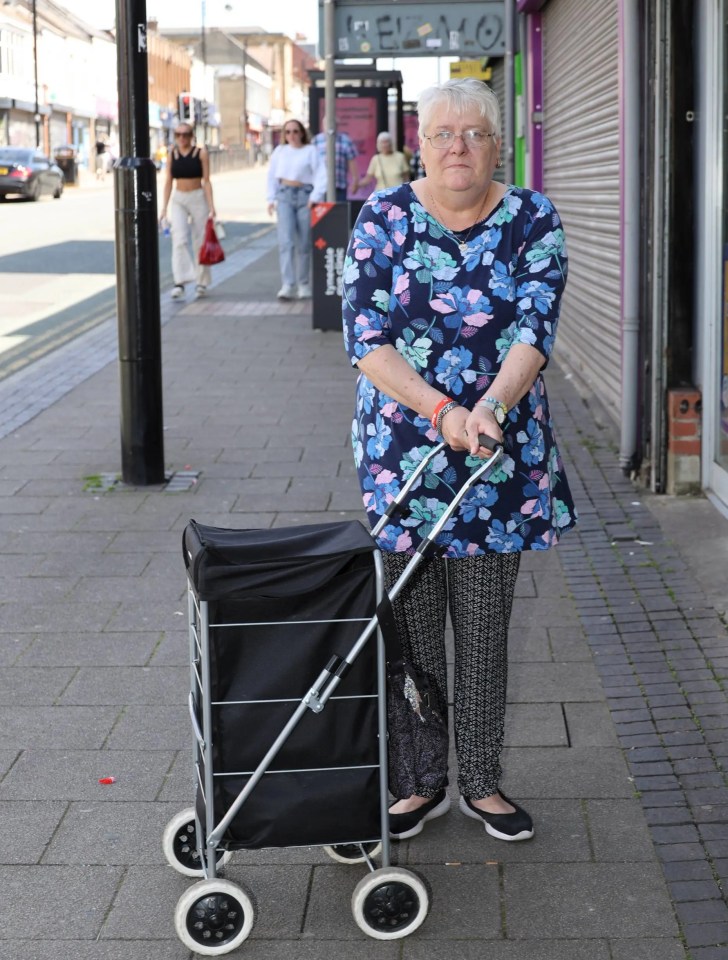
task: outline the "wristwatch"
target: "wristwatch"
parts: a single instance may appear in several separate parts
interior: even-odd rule
[[[485,396],[478,401],[477,405],[483,405],[489,408],[493,412],[497,425],[502,426],[505,422],[508,411],[506,404],[502,401],[494,397]]]

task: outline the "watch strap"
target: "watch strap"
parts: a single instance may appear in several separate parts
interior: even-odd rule
[[[494,397],[485,396],[478,401],[476,405],[484,405],[496,413],[496,411],[500,411],[503,422],[508,414],[508,408],[502,400]]]

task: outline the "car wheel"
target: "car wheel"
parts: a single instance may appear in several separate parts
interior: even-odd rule
[[[30,201],[35,202],[39,200],[41,196],[41,186],[40,182],[37,178],[32,184],[29,192],[28,197]]]

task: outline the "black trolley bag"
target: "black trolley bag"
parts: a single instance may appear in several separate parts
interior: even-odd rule
[[[188,948],[202,955],[220,955],[238,947],[249,935],[256,917],[252,898],[242,887],[218,875],[235,849],[322,845],[331,858],[343,863],[366,863],[370,870],[351,895],[354,919],[364,932],[378,940],[405,937],[423,923],[430,905],[426,885],[413,871],[390,867],[387,776],[386,649],[381,624],[390,623],[389,606],[422,561],[467,491],[502,458],[502,448],[487,437],[479,438],[491,454],[461,488],[387,596],[376,536],[403,508],[407,495],[444,444],[431,448],[371,533],[358,521],[273,529],[238,530],[213,527],[190,521],[183,533],[183,553],[187,572],[190,650],[190,712],[197,786],[195,807],[182,811],[168,823],[163,839],[164,856],[178,872],[202,879],[183,894],[174,913],[177,935]],[[372,858],[381,852],[382,867],[376,868]]]

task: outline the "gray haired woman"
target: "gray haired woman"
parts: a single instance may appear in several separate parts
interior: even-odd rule
[[[429,677],[442,716],[447,717],[445,621],[449,609],[454,635],[454,729],[461,811],[498,839],[517,842],[534,836],[531,816],[500,790],[507,679],[507,634],[521,551],[549,549],[577,522],[574,505],[556,443],[543,374],[553,347],[566,273],[566,246],[558,214],[546,196],[493,179],[503,149],[497,97],[482,81],[455,80],[424,90],[419,103],[419,140],[427,176],[410,184],[393,184],[369,197],[354,227],[344,267],[344,329],[347,352],[359,372],[352,442],[365,507],[373,525],[432,445],[444,440],[446,447],[430,463],[418,487],[411,491],[408,514],[386,526],[379,538],[389,582],[394,582],[457,490],[487,454],[477,439],[485,433],[506,447],[499,467],[474,486],[437,540],[435,553],[423,563],[393,606],[404,653]],[[446,766],[390,806],[390,833],[397,838],[411,838],[450,807]]]
[[[360,182],[360,186],[367,186],[372,183],[376,183],[376,189],[381,190],[408,182],[410,178],[410,170],[408,161],[402,152],[394,150],[393,139],[388,131],[381,131],[377,137],[377,153],[372,156],[365,175]]]

